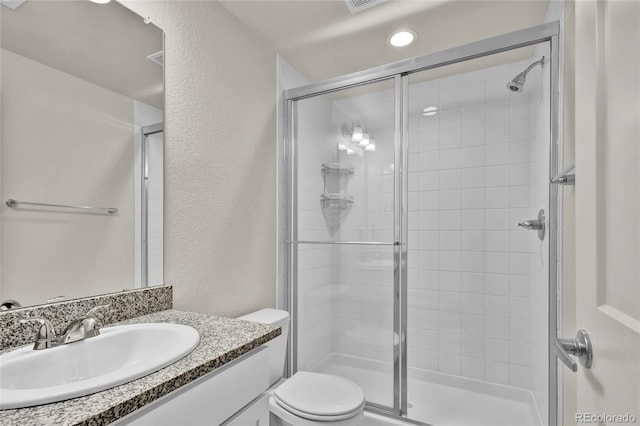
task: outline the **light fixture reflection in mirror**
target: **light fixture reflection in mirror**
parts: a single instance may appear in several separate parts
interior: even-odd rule
[[[163,198],[163,131],[144,137],[142,129],[164,123],[164,89],[162,65],[147,58],[164,51],[162,31],[117,2],[106,2],[98,7],[89,1],[26,1],[14,10],[0,5],[1,79],[3,98],[1,180],[3,184],[2,206],[8,197],[27,202],[83,206],[112,206],[118,208],[118,214],[108,215],[99,212],[29,205],[2,210],[2,245],[11,248],[0,253],[0,267],[3,272],[0,288],[0,302],[12,299],[25,306],[45,303],[62,294],[67,300],[163,283]],[[143,281],[143,253],[148,259],[148,281]],[[148,208],[148,217],[142,214],[145,202]]]
[[[358,142],[363,139],[363,131],[362,127],[358,126],[355,126],[353,129],[352,133],[351,138],[353,141]]]

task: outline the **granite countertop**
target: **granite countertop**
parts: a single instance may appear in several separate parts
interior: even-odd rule
[[[170,309],[111,324],[116,325],[143,323],[177,323],[191,326],[200,332],[200,343],[193,352],[169,366],[141,378],[107,390],[89,395],[60,402],[25,408],[0,411],[0,425],[103,425],[114,421],[153,401],[256,348],[281,334],[281,329],[266,325],[240,320]]]

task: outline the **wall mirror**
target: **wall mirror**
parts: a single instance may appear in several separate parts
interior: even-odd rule
[[[163,124],[164,118],[163,31],[115,1],[105,4],[82,1],[1,0],[0,13],[1,25],[0,194],[2,198],[0,225],[0,303],[5,302],[2,308],[34,305],[154,285],[163,284]]]

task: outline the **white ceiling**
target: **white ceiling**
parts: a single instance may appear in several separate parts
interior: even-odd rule
[[[163,49],[163,32],[152,24],[145,25],[141,17],[116,2],[101,5],[85,1],[64,0],[48,1],[29,0],[14,10],[0,6],[1,42],[3,48],[129,97],[163,109],[164,102],[163,72],[161,67],[145,58],[149,55]]]
[[[449,48],[542,23],[549,0],[521,0],[499,1],[469,0],[390,0],[352,15],[343,0],[224,0],[220,3],[254,33],[273,47],[291,64],[313,82]],[[162,49],[162,31],[152,25],[144,25],[140,17],[116,2],[100,5],[85,1],[37,1],[29,0],[13,11],[5,7],[0,7],[2,47],[144,102],[163,107],[162,69],[145,57]],[[410,28],[418,34],[417,40],[407,48],[392,48],[386,41],[389,33],[401,28]],[[523,59],[514,55],[509,60]]]
[[[310,81],[315,82],[412,57],[419,56],[543,23],[549,0],[521,0],[499,1],[469,0],[390,0],[352,15],[343,0],[295,0],[291,1],[253,0],[222,0],[221,4],[259,37],[271,45],[292,65],[305,75]],[[412,45],[402,48],[393,48],[386,43],[390,33],[401,28],[409,28],[417,32],[418,38]],[[511,56],[510,60],[523,59]]]

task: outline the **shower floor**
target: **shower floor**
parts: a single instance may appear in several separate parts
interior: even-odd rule
[[[522,389],[457,377],[435,372],[413,369],[409,373],[408,393],[409,401],[409,418],[436,426],[540,426],[541,422],[531,392]],[[367,400],[384,405],[391,405],[393,396],[393,385],[390,367],[383,363],[337,354],[331,354],[318,365],[317,371],[337,375],[353,380],[364,388]],[[383,420],[375,420],[375,425],[399,424]]]

